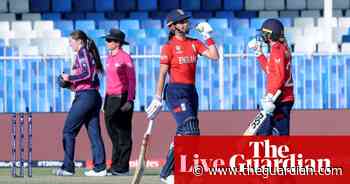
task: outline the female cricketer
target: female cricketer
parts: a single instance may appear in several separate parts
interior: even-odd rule
[[[93,40],[90,39],[83,31],[77,30],[70,34],[69,44],[76,53],[76,55],[71,74],[61,74],[63,80],[72,83],[71,90],[75,92],[75,97],[66,119],[63,131],[63,137],[64,159],[63,165],[59,169],[55,169],[53,174],[59,176],[70,176],[74,175],[75,169],[74,161],[75,143],[75,139],[83,125],[86,127],[89,139],[90,139],[93,158],[94,168],[91,170],[84,173],[87,176],[105,176],[107,172],[106,170],[105,157],[105,150],[101,134],[99,115],[102,103],[102,99],[98,91],[99,83],[98,73],[104,73],[103,68],[97,48]]]
[[[181,9],[177,9],[170,12],[167,17],[167,25],[169,29],[169,41],[162,47],[160,59],[160,71],[155,96],[151,103],[146,110],[148,119],[155,119],[162,107],[162,100],[165,99],[166,103],[177,123],[176,132],[177,135],[187,135],[191,136],[200,135],[199,122],[197,117],[198,107],[198,95],[195,86],[195,77],[197,58],[199,54],[210,59],[218,60],[219,56],[214,40],[209,36],[212,29],[208,23],[204,22],[197,25],[196,28],[199,33],[204,36],[207,46],[206,46],[200,41],[186,36],[189,32],[190,27],[189,20],[190,16],[185,14]],[[172,173],[174,165],[174,154],[173,145],[171,145],[169,151],[166,162],[160,173],[161,181],[168,183],[173,183],[173,177]],[[170,79],[167,85],[164,87],[165,80],[168,73],[170,78]],[[164,97],[162,99],[163,88],[164,88]]]
[[[291,70],[291,53],[288,47],[287,42],[284,36],[284,28],[282,23],[277,19],[267,19],[262,25],[261,29],[259,30],[262,41],[266,43],[270,49],[270,54],[269,58],[266,58],[262,51],[261,42],[255,39],[248,43],[248,47],[249,47],[255,50],[256,57],[267,76],[266,94],[261,101],[262,108],[268,116],[261,126],[257,131],[257,135],[289,135],[290,131],[290,113],[294,103],[293,84],[293,80]],[[279,89],[282,93],[276,102],[273,102],[272,98]]]

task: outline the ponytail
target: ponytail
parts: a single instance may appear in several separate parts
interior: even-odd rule
[[[80,30],[77,30],[73,32],[69,35],[75,40],[81,40],[83,44],[86,48],[92,55],[95,62],[95,67],[98,73],[99,73],[103,74],[104,72],[103,66],[101,61],[99,53],[96,45],[94,41],[86,35],[86,33]]]
[[[86,46],[87,50],[91,53],[94,59],[95,63],[95,67],[98,73],[104,74],[103,64],[102,64],[99,53],[98,49],[95,43],[92,39],[88,37],[87,39],[87,43]]]

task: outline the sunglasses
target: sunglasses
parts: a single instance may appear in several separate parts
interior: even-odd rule
[[[183,24],[188,23],[189,23],[189,20],[187,19],[182,20],[175,23]]]
[[[119,42],[117,40],[111,39],[106,39],[106,42],[110,43],[111,42]]]

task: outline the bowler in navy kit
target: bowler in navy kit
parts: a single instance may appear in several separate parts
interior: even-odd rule
[[[94,41],[87,37],[87,35],[82,31],[77,31],[71,32],[69,42],[73,50],[77,52],[76,58],[70,75],[66,74],[61,75],[64,81],[67,81],[71,83],[70,89],[75,92],[75,96],[64,125],[63,134],[64,162],[61,168],[54,170],[54,175],[61,176],[70,176],[74,175],[75,169],[74,161],[75,143],[75,139],[83,125],[86,127],[91,144],[94,168],[91,170],[84,173],[87,176],[106,176],[105,150],[101,134],[99,115],[102,103],[102,99],[98,91],[99,87],[99,82],[98,73],[103,73],[103,67]]]

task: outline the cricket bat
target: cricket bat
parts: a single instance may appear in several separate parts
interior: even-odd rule
[[[267,114],[265,112],[261,111],[260,111],[255,118],[255,119],[250,122],[248,127],[245,131],[243,135],[246,136],[250,136],[255,135],[257,131],[261,126],[263,122],[264,122],[267,117]],[[281,93],[281,89],[280,91],[279,89],[273,97],[273,102],[275,102],[277,100]]]
[[[147,148],[149,144],[149,141],[153,124],[154,120],[150,120],[148,126],[147,130],[144,135],[142,142],[140,153],[138,159],[138,164],[135,170],[135,171],[131,184],[139,184],[142,178],[144,172],[145,166],[145,156]]]

